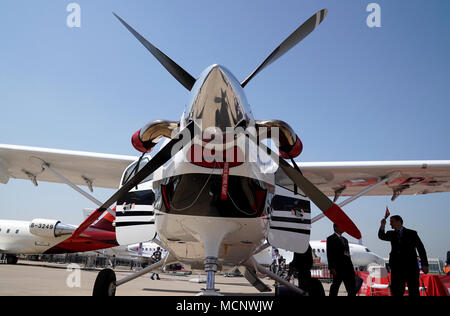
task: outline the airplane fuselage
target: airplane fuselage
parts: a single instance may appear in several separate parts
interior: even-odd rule
[[[72,253],[103,249],[118,246],[114,229],[105,230],[101,227],[92,226],[88,228],[83,236],[73,238],[72,234],[77,227],[73,225],[65,225],[56,220],[34,219],[32,222],[24,221],[0,220],[0,253],[7,254],[23,254],[27,255]]]
[[[255,122],[243,90],[236,78],[224,67],[213,65],[205,70],[193,87],[189,110],[184,113],[180,121],[180,130],[190,122],[196,122],[199,134],[192,144],[176,153],[173,159],[155,172],[152,176],[152,186],[155,198],[153,209],[155,217],[154,221],[158,235],[165,248],[178,260],[194,269],[204,269],[206,258],[217,258],[219,268],[233,268],[240,265],[250,258],[256,249],[267,240],[271,232],[270,219],[273,212],[272,199],[277,195],[275,173],[278,167],[274,161],[258,150],[257,140],[248,141],[244,134]],[[298,235],[299,232],[309,240],[310,210],[309,200],[304,196],[289,191],[287,200],[281,203],[278,216],[279,223],[277,239],[280,233]],[[130,209],[121,205],[139,204],[132,201],[132,192],[128,201],[126,197],[117,204],[117,213],[120,220],[118,235],[119,243],[122,238],[135,233],[140,226],[149,225],[140,214],[144,215],[149,213],[143,206],[137,205]],[[307,249],[307,241],[296,239],[295,243],[303,245],[299,249]],[[294,208],[298,211],[297,218],[286,219],[285,214],[295,213]],[[305,213],[296,206],[306,204]],[[123,228],[131,225],[136,227],[125,232]],[[149,189],[146,184],[136,191]],[[136,222],[136,218],[142,218],[141,223]],[[129,214],[128,223],[124,218]],[[288,235],[286,239],[296,238]]]
[[[355,268],[367,268],[370,264],[384,265],[385,263],[384,259],[368,249],[368,248],[362,245],[357,244],[349,243],[350,253],[352,263]],[[326,241],[313,240],[309,242],[314,256],[319,259],[319,263],[327,265],[328,264],[327,255],[326,245]],[[268,266],[272,264],[273,260],[273,248],[271,247],[259,253],[255,258],[261,263]],[[287,251],[283,249],[278,249],[280,254],[281,254],[288,264],[293,260],[293,252]]]
[[[42,237],[31,234],[29,228],[31,222],[24,221],[2,220],[0,222],[0,252],[7,254],[40,254],[44,253],[49,249],[64,241],[68,237],[55,237],[51,238],[47,237]]]

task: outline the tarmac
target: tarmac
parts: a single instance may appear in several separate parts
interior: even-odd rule
[[[0,296],[91,296],[96,277],[100,270],[72,270],[68,264],[60,264],[24,261],[20,260],[17,265],[0,264]],[[205,283],[192,282],[197,279],[206,277],[195,274],[189,275],[177,275],[169,273],[160,273],[160,280],[152,280],[149,274],[117,287],[116,296],[195,296],[205,287]],[[228,277],[218,274],[216,278],[216,286],[224,296],[274,296],[273,280],[267,279],[262,280],[273,290],[269,293],[260,293],[243,277]],[[127,276],[134,272],[122,268],[116,270],[117,280]],[[330,284],[323,283],[327,296]],[[347,295],[342,285],[340,295]]]

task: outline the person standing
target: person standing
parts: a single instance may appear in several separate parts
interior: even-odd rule
[[[378,234],[379,239],[390,242],[392,248],[389,259],[389,263],[391,271],[391,291],[394,296],[403,296],[405,292],[405,282],[408,286],[409,296],[419,296],[419,281],[420,271],[417,259],[417,251],[419,254],[422,270],[426,274],[429,272],[427,256],[425,248],[416,231],[408,229],[403,226],[403,220],[400,216],[396,215],[390,218],[390,224],[393,230],[385,232],[386,218],[381,221],[381,225]]]
[[[281,265],[284,260],[283,256],[280,254],[278,249],[274,249],[273,251],[272,260],[271,271],[278,275],[279,275]]]
[[[343,282],[349,297],[350,296],[356,296],[356,292],[355,273],[353,264],[351,260],[349,245],[347,239],[341,235],[345,232],[340,227],[335,224],[333,226],[334,230],[334,234],[328,237],[326,246],[328,265],[333,278],[332,284],[330,288],[329,296],[337,296],[341,283]]]
[[[157,247],[157,250],[153,253],[151,257],[152,263],[153,264],[154,264],[160,261],[162,257],[161,247]],[[156,274],[157,280],[160,280],[159,274],[155,272],[152,272],[151,279],[154,280],[154,277]]]
[[[443,270],[444,274],[450,276],[450,264],[449,262],[445,262],[444,268]]]

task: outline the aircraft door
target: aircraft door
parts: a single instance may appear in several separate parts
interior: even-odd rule
[[[131,191],[118,201],[116,209],[116,219],[115,223],[116,231],[116,237],[119,245],[128,245],[143,242],[152,241],[156,236],[155,214],[153,206],[155,198],[154,192],[151,190],[141,190],[137,191]]]
[[[269,244],[276,248],[280,248],[289,251],[300,253],[305,253],[309,245],[311,226],[311,210],[310,201],[305,197],[277,185],[275,194],[272,200],[270,220],[270,227],[268,235],[268,240]]]

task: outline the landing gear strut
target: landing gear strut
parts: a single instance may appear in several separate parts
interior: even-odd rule
[[[140,271],[119,280],[116,280],[116,276],[114,271],[110,269],[105,269],[101,271],[98,275],[94,285],[93,296],[115,296],[117,287],[118,287],[137,278],[146,274],[165,265],[172,263],[169,258],[169,253],[163,259],[150,266],[147,267]]]
[[[202,292],[197,295],[200,296],[222,296],[218,291],[220,290],[216,289],[215,288],[215,273],[216,273],[218,269],[217,265],[218,261],[216,257],[207,257],[205,261],[205,271],[207,275],[206,289],[202,289]]]

